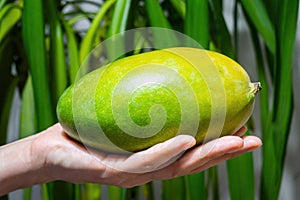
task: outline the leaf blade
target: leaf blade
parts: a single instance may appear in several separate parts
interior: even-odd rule
[[[21,8],[19,5],[12,3],[5,5],[0,11],[0,40],[1,42],[3,38],[11,29],[21,18],[22,13]]]
[[[241,2],[245,10],[249,16],[249,17],[258,31],[264,39],[265,42],[267,46],[272,53],[275,53],[276,46],[274,29],[265,7],[261,0],[241,0]]]
[[[41,0],[24,0],[24,6],[22,18],[22,22],[23,26],[22,33],[24,41],[25,49],[27,55],[31,73],[34,91],[35,107],[36,105],[37,127],[38,131],[44,130],[46,128],[54,122],[53,109],[52,109],[50,89],[47,70],[46,57],[45,44],[44,31],[43,8]],[[35,10],[35,13],[30,11]],[[36,38],[33,41],[32,38]]]
[[[50,32],[50,55],[49,59],[50,65],[50,75],[51,83],[50,87],[52,91],[52,99],[53,105],[56,105],[59,98],[67,86],[67,81],[66,64],[64,50],[64,42],[62,29],[57,9],[56,8],[57,6],[54,1],[45,1],[49,24]]]
[[[115,2],[117,0],[109,0],[105,2],[99,10],[94,18],[90,27],[82,41],[80,47],[80,62],[82,62],[91,51],[93,47],[93,43],[97,30],[99,27],[99,25],[105,14]]]
[[[206,0],[196,0],[192,1],[187,1],[186,4],[186,14],[184,24],[185,22],[185,33],[189,36],[196,40],[204,49],[208,49],[209,45],[209,29],[208,8],[208,1]]]
[[[254,200],[255,198],[254,168],[252,153],[247,153],[238,157],[231,159],[227,161],[227,169],[229,186],[230,194],[230,199],[235,200],[243,199],[248,200]],[[249,132],[249,130],[247,134],[248,136]]]

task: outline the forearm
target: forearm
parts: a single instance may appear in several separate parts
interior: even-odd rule
[[[43,166],[42,160],[39,160],[38,155],[32,155],[32,143],[37,136],[32,136],[0,147],[0,196],[17,189],[22,188],[43,182],[45,182],[45,177],[41,174],[43,170],[42,168]]]

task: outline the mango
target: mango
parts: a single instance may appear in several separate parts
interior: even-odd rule
[[[156,144],[167,140],[180,134],[189,134],[195,137],[198,144],[226,135],[233,134],[247,122],[253,111],[255,95],[261,88],[260,83],[252,83],[246,71],[235,61],[221,54],[207,50],[185,47],[176,47],[167,49],[157,50],[127,57],[117,60],[103,67],[97,69],[85,75],[64,91],[57,105],[57,116],[60,123],[69,136],[89,147],[95,148],[107,152],[118,153],[137,152],[148,148]]]

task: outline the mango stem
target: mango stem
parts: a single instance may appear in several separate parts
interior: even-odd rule
[[[259,82],[254,82],[256,83],[251,83],[252,88],[252,92],[255,94],[262,89],[261,83]]]

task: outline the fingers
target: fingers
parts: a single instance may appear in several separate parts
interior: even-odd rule
[[[133,154],[127,158],[124,157],[121,161],[120,158],[116,164],[116,159],[109,156],[104,160],[104,164],[119,171],[122,171],[130,173],[144,173],[154,171],[162,168],[168,165],[173,162],[186,150],[190,148],[195,145],[196,141],[192,136],[186,135],[180,135],[162,143],[156,145],[144,151]]]
[[[228,152],[233,152],[243,147],[243,141],[240,137],[232,136],[225,136],[218,139],[214,140],[213,140],[205,144],[193,149],[185,154],[182,158],[177,161],[175,166],[169,167],[172,168],[167,170],[174,173],[170,175],[173,177],[181,176],[183,174],[187,174],[192,170],[195,168],[198,168],[198,166],[202,166],[206,163]],[[169,176],[168,174],[165,175]]]
[[[247,127],[246,126],[242,126],[237,132],[232,135],[237,136],[241,136],[247,131]]]
[[[227,152],[236,151],[234,150],[239,149],[243,146],[243,142],[241,138],[231,136],[227,136],[216,140],[210,141],[210,142],[206,144],[191,150],[191,151],[187,152],[187,153],[182,159],[178,160],[178,163],[179,167],[177,171],[176,169],[176,173],[188,173],[185,171],[189,171],[195,166],[203,165],[207,162],[217,157],[226,153]]]
[[[193,149],[185,154],[179,159],[171,165],[164,168],[153,173],[147,173],[149,179],[156,180],[161,180],[168,179],[188,174],[202,171],[210,167],[218,164],[233,157],[240,155],[243,153],[257,149],[262,144],[260,139],[254,136],[246,136],[241,138],[236,136],[226,136],[220,138],[216,141],[212,141],[208,143]]]
[[[230,153],[224,154],[204,164],[204,165],[194,169],[190,172],[193,174],[193,173],[197,173],[205,170],[220,163],[235,157],[242,155],[242,154],[247,152],[252,151],[258,148],[262,145],[262,143],[260,139],[254,136],[245,136],[244,138],[243,136],[244,142],[244,144],[242,148],[237,151]]]

